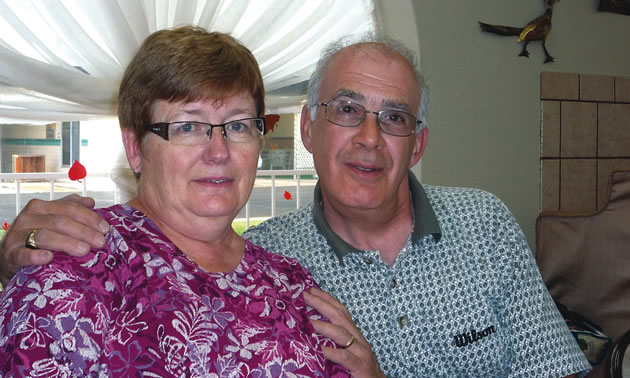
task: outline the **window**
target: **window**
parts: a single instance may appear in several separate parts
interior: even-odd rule
[[[46,139],[57,139],[55,138],[56,128],[56,124],[54,123],[50,123],[52,124],[46,124]]]
[[[71,122],[62,122],[62,129],[61,141],[62,151],[62,166],[71,166],[75,160],[80,160],[80,121],[73,121]]]

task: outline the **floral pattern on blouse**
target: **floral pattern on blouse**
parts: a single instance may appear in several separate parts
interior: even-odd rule
[[[310,273],[293,259],[270,253],[248,241],[241,262],[232,272],[210,273],[201,268],[177,249],[143,213],[126,205],[117,205],[96,211],[112,225],[105,247],[80,259],[56,252],[53,262],[45,266],[33,266],[20,271],[0,296],[0,370],[7,376],[117,376],[236,377],[313,377],[348,376],[345,368],[323,359],[322,346],[336,347],[332,341],[317,334],[309,320],[323,318],[303,302],[302,292],[316,285]]]

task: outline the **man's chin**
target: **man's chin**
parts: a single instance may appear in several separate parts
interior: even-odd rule
[[[347,208],[358,210],[375,210],[382,207],[385,202],[384,196],[380,195],[369,195],[365,193],[359,193],[355,192],[339,198],[338,203]]]

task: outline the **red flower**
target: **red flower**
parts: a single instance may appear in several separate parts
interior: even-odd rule
[[[265,117],[266,128],[266,132],[273,132],[280,118],[280,116],[276,114],[266,114]]]
[[[70,169],[68,173],[69,178],[74,181],[82,179],[86,177],[86,168],[80,163],[76,160],[75,161]]]
[[[8,230],[9,226],[10,225],[6,222],[4,222],[3,226],[3,230],[6,231]]]
[[[292,196],[290,192],[286,191],[284,193],[284,198],[287,200],[291,200],[292,198]]]

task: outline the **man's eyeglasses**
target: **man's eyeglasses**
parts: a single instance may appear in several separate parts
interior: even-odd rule
[[[264,118],[245,118],[243,119],[235,120],[220,124],[212,124],[203,122],[193,121],[164,122],[148,125],[149,131],[175,144],[182,145],[198,145],[206,143],[211,137],[214,128],[219,127],[223,136],[227,141],[239,143],[251,142],[259,138],[263,135],[265,128],[265,122]]]
[[[380,130],[385,133],[390,135],[403,137],[416,134],[416,128],[422,122],[408,112],[400,110],[388,109],[382,110],[378,112],[366,110],[362,105],[350,101],[338,100],[333,100],[326,103],[319,103],[318,106],[326,106],[325,115],[326,119],[330,122],[343,127],[355,127],[360,125],[366,117],[366,113],[377,114],[377,123]]]

